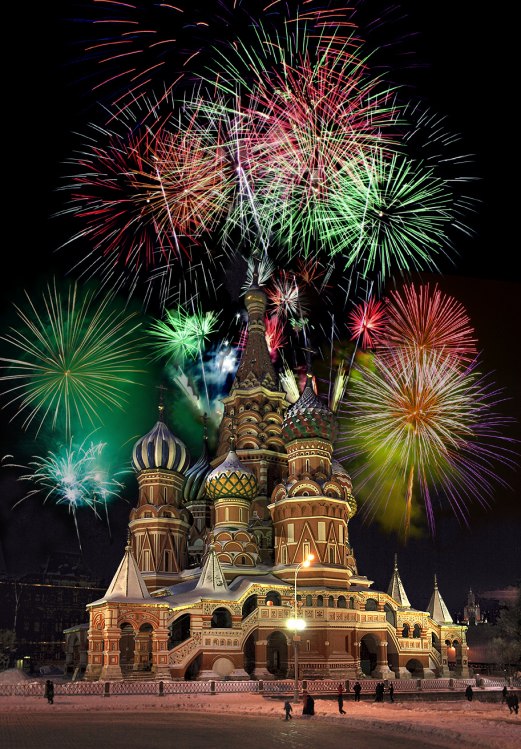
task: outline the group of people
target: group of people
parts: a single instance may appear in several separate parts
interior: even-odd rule
[[[384,682],[380,682],[376,684],[375,691],[375,702],[383,702],[384,698],[385,686]],[[389,697],[391,702],[394,702],[394,686],[391,680],[389,684],[388,691]]]

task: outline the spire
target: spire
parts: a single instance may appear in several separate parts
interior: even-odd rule
[[[434,590],[427,608],[433,620],[440,624],[446,624],[453,623],[453,620],[447,607],[438,589],[437,580],[437,576],[434,574]]]
[[[159,392],[158,413],[158,421],[164,422],[164,394],[167,388],[161,384],[156,388]]]
[[[411,608],[411,605],[405,591],[399,574],[398,567],[397,554],[395,554],[394,561],[394,567],[393,574],[390,581],[387,592],[402,608]]]
[[[229,588],[228,587],[220,563],[213,546],[211,546],[202,570],[201,575],[197,584],[196,589],[217,593],[221,593]]]
[[[266,296],[264,292],[258,285],[258,275],[257,266],[255,265],[251,284],[245,295],[245,304],[248,315],[247,339],[231,391],[240,388],[250,389],[260,385],[272,390],[278,390],[278,379],[269,352],[265,336],[266,332],[264,317],[266,309]]]
[[[143,599],[150,597],[147,588],[132,552],[130,544],[130,529],[128,530],[127,543],[124,556],[104,596],[104,600]]]

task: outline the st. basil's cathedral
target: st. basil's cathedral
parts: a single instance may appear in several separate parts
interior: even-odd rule
[[[114,680],[144,674],[160,679],[265,679],[294,678],[294,636],[290,619],[296,615],[306,623],[298,639],[299,678],[351,679],[369,676],[380,679],[468,676],[466,627],[454,623],[435,582],[427,612],[411,607],[400,576],[396,557],[387,592],[374,590],[370,579],[359,573],[348,527],[357,510],[351,479],[345,467],[333,457],[337,419],[314,390],[312,373],[308,371],[305,387],[295,404],[289,403],[271,359],[265,337],[266,295],[253,281],[245,295],[248,328],[246,344],[229,394],[223,400],[224,409],[215,457],[210,457],[206,438],[200,458],[191,466],[187,447],[166,425],[161,404],[157,424],[133,446],[132,462],[138,481],[138,500],[130,515],[127,544],[122,560],[104,596],[89,604],[87,679]]]

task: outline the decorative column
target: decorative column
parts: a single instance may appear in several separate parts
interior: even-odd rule
[[[274,677],[267,669],[267,640],[259,639],[255,641],[255,668],[253,674],[257,679],[273,679]]]
[[[103,639],[103,630],[97,629],[90,629],[88,637],[88,660],[85,675],[85,680],[97,680],[99,677],[102,669],[104,654],[103,650],[104,646]]]
[[[152,667],[155,677],[165,680],[171,680],[171,675],[168,660],[169,660],[168,641],[169,633],[167,627],[157,627],[152,634]]]
[[[394,678],[395,676],[394,672],[389,669],[387,654],[387,640],[380,640],[378,644],[377,661],[376,667],[372,673],[371,676],[375,678],[385,679]]]
[[[122,675],[120,661],[120,642],[121,632],[119,627],[107,627],[104,633],[105,638],[104,643],[105,647],[103,655],[103,665],[100,676],[100,680],[122,680]]]

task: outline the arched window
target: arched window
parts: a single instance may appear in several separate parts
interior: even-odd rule
[[[272,605],[281,606],[281,598],[280,594],[276,591],[269,591],[267,595],[265,601],[267,605],[270,601]]]
[[[350,597],[349,604],[349,608],[354,610],[355,608],[355,601],[354,597]]]
[[[333,596],[329,596],[328,601],[328,607],[330,608],[334,608],[335,604],[335,601]]]
[[[232,628],[232,619],[231,614],[229,610],[223,607],[219,607],[213,611],[211,622],[211,628],[223,629],[224,628]]]
[[[342,595],[340,595],[337,600],[337,607],[340,608],[347,608],[346,602],[346,598]]]
[[[312,597],[311,595],[306,595],[306,604],[305,602],[306,607],[311,607],[313,606],[313,602]]]
[[[369,598],[366,601],[365,606],[365,610],[368,611],[377,611],[378,609],[378,603],[375,599]]]
[[[403,626],[402,633],[402,637],[405,638],[409,638],[410,630],[409,624],[405,623]]]
[[[317,608],[318,607],[323,607],[324,601],[323,597],[322,595],[318,595],[316,601]]]
[[[412,633],[413,638],[420,638],[421,634],[421,628],[419,624],[415,624],[413,630],[413,635]]]

